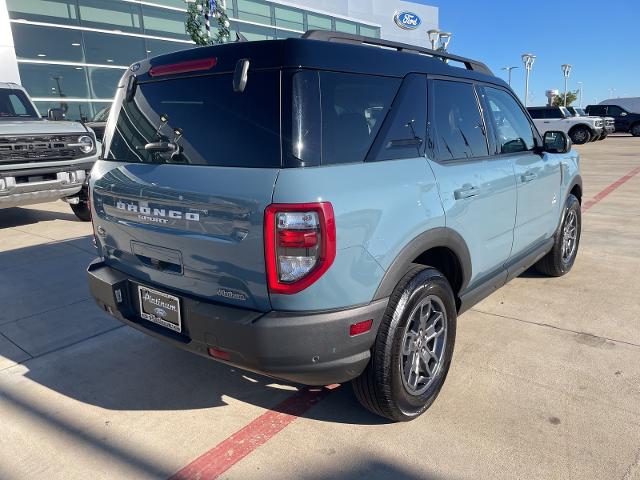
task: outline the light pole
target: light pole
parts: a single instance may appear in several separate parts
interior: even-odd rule
[[[530,72],[532,68],[534,62],[536,58],[536,56],[530,53],[524,53],[521,57],[526,70],[525,91],[525,96],[524,100],[525,104],[525,108],[528,105],[529,83]]]
[[[428,37],[431,44],[431,48],[432,50],[436,50],[436,43],[438,43],[440,36],[440,31],[437,29],[431,29],[427,31],[427,33]]]
[[[440,41],[439,50],[446,53],[453,34],[450,32],[439,32],[439,39]]]
[[[564,77],[565,88],[564,89],[564,105],[566,108],[567,104],[567,93],[568,79],[570,75],[572,67],[572,65],[568,64],[564,64],[561,66]]]
[[[583,89],[583,82],[577,82],[579,86],[579,107],[582,108]]]
[[[504,70],[508,72],[508,83],[511,87],[512,71],[512,70],[518,68],[517,66],[509,66],[507,67],[503,67],[502,70]]]

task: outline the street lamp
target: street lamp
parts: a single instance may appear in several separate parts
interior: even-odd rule
[[[449,44],[451,40],[453,34],[449,32],[440,32],[439,35],[440,44],[439,46],[439,50],[446,52]]]
[[[568,79],[571,72],[572,66],[573,65],[568,64],[564,64],[561,66],[564,77],[565,88],[564,89],[564,105],[566,108],[567,104],[567,91]]]
[[[579,107],[582,108],[583,89],[583,82],[577,82],[579,86]]]
[[[511,87],[512,70],[518,68],[517,66],[510,66],[506,67],[503,67],[502,70],[504,70],[508,72],[508,83]]]
[[[532,68],[534,62],[536,58],[536,56],[530,53],[524,53],[521,57],[526,70],[525,93],[525,99],[524,97],[525,104],[525,108],[528,104],[529,86],[529,82],[530,72]]]
[[[436,43],[438,43],[440,36],[440,31],[437,29],[431,29],[427,31],[427,33],[428,37],[431,44],[432,50],[436,50]]]

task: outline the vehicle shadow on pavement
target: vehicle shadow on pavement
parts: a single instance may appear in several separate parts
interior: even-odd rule
[[[23,376],[64,396],[109,410],[161,410],[192,410],[226,406],[225,396],[266,409],[279,409],[278,405],[303,387],[241,370],[176,348],[121,324],[102,311],[88,296],[85,268],[92,256],[82,246],[90,243],[90,236],[80,238],[40,244],[0,253],[0,291],[0,301],[9,303],[4,313],[5,320],[0,325],[0,372],[3,357],[7,368],[16,363],[23,363],[28,369]],[[321,409],[312,407],[304,416],[321,421],[377,425],[388,422],[362,409],[353,396],[350,385],[343,385],[322,402],[340,402],[340,408]],[[51,279],[37,279],[59,271],[66,273],[55,277],[56,295],[52,297]]]
[[[41,210],[33,208],[8,208],[1,210],[0,218],[0,229],[16,227],[35,224],[46,221],[61,220],[67,221],[80,222],[76,216],[72,213],[59,212],[48,210]]]

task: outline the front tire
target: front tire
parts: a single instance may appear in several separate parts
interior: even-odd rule
[[[640,135],[640,123],[637,123],[631,127],[630,132],[634,137],[639,137]]]
[[[352,382],[355,395],[364,407],[376,414],[394,421],[408,421],[416,418],[427,410],[435,400],[445,381],[452,357],[455,339],[457,311],[453,292],[447,280],[437,269],[417,265],[409,271],[397,286],[391,297],[372,350],[371,360],[362,374]]]
[[[88,222],[91,221],[91,214],[88,201],[81,201],[76,204],[70,204],[71,209],[78,219],[84,222]]]
[[[587,127],[582,126],[578,126],[571,131],[569,135],[573,143],[579,145],[585,144],[591,140],[591,133]]]
[[[554,244],[552,250],[535,265],[535,268],[542,273],[549,276],[558,277],[562,276],[569,272],[573,266],[577,255],[580,240],[581,228],[581,207],[579,201],[574,195],[570,194],[567,199],[561,224],[554,237]]]

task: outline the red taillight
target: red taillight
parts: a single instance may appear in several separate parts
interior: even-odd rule
[[[308,287],[320,278],[333,263],[336,253],[336,229],[333,209],[331,204],[326,202],[301,204],[274,204],[267,207],[265,213],[265,251],[267,276],[269,289],[272,293],[291,294],[297,293]]]
[[[153,77],[199,71],[209,70],[217,64],[217,58],[211,58],[187,61],[173,64],[154,66],[149,71],[149,75]]]
[[[354,324],[353,323],[350,327],[350,336],[353,336],[362,334],[367,332],[371,329],[373,322],[373,320],[367,320],[365,321]]]

